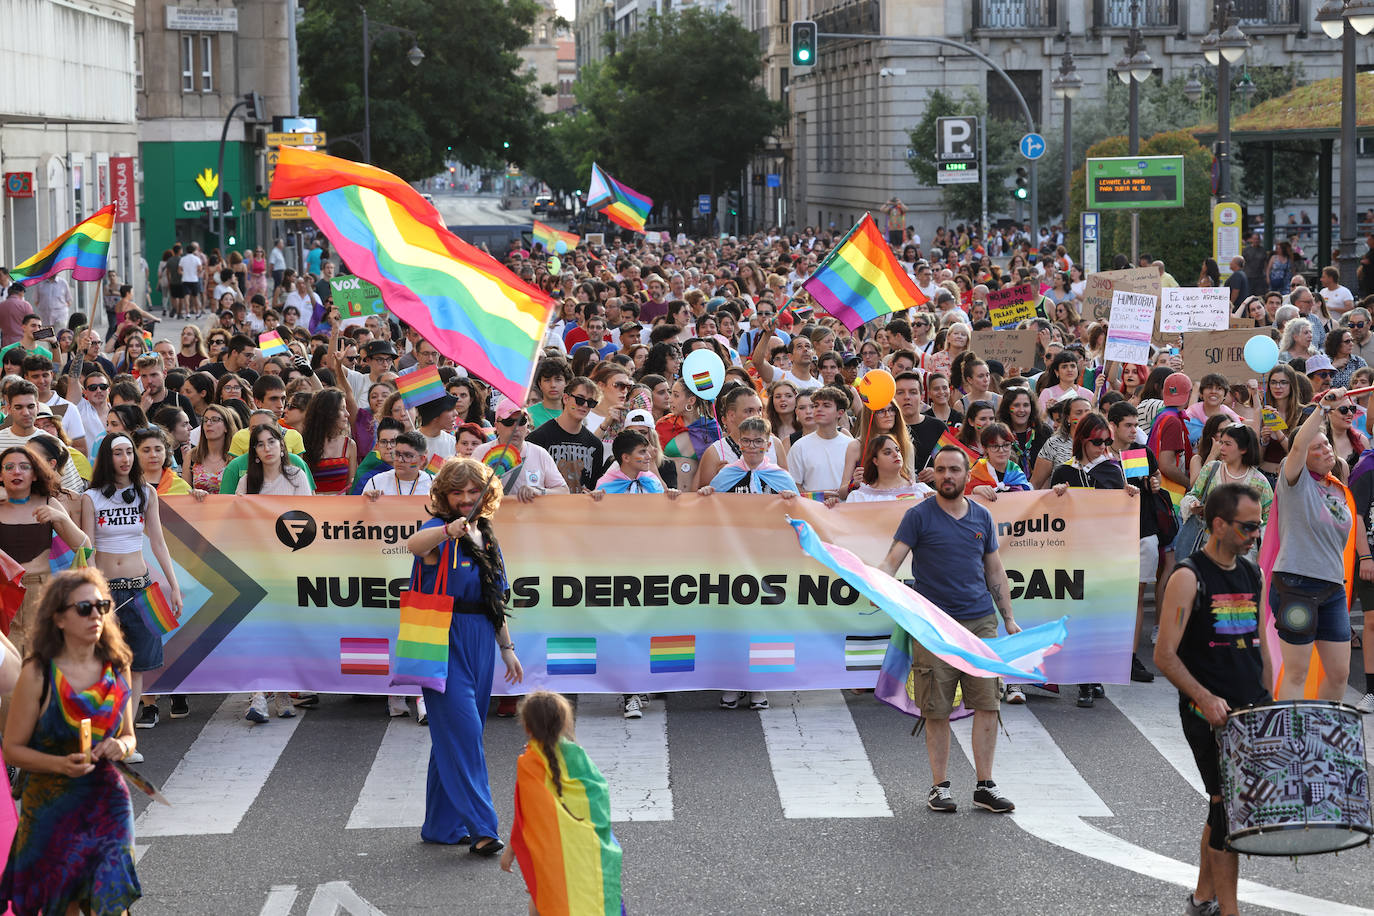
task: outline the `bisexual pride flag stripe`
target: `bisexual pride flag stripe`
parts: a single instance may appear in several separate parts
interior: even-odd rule
[[[340,673],[348,675],[390,675],[389,640],[384,638],[341,637],[339,643]]]
[[[696,640],[695,635],[679,635],[677,636],[656,636],[650,638],[650,673],[692,672],[695,668]]]
[[[791,672],[795,670],[796,654],[794,641],[788,636],[755,636],[749,643],[749,671],[759,673]]]
[[[890,634],[876,635],[858,635],[848,634],[845,638],[845,669],[851,671],[880,670],[890,639]]]
[[[595,674],[597,660],[596,637],[548,637],[546,641],[546,659],[547,673],[551,675],[572,675]]]

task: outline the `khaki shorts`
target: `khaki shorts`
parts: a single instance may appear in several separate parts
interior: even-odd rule
[[[924,717],[930,719],[948,719],[954,707],[956,687],[962,687],[962,705],[971,710],[997,711],[1000,707],[999,678],[972,677],[935,656],[913,639],[912,644],[912,679],[913,699]],[[980,638],[987,639],[998,636],[997,614],[989,614],[982,617],[956,621]]]
[[[8,637],[20,654],[21,659],[26,658],[32,641],[37,609],[50,575],[45,573],[26,573],[21,580],[26,589],[23,600],[10,626]]]

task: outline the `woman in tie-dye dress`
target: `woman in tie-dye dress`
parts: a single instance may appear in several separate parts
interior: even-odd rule
[[[4,760],[23,771],[20,821],[0,888],[0,905],[9,900],[17,916],[83,912],[104,916],[124,913],[141,894],[133,859],[133,808],[124,780],[113,764],[134,752],[135,744],[127,671],[132,657],[113,612],[108,584],[99,570],[92,567],[61,573],[51,579],[39,607],[29,655],[16,688],[4,740]],[[90,763],[82,752],[81,720],[91,721]]]

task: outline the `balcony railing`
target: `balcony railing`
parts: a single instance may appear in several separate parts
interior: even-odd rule
[[[1142,29],[1157,29],[1178,27],[1179,19],[1178,0],[1141,0],[1139,15],[1139,24]],[[1094,21],[1099,28],[1120,29],[1128,29],[1132,26],[1130,6],[1132,0],[1094,0]]]
[[[973,7],[973,27],[975,31],[984,30],[1007,31],[1023,29],[1051,29],[1057,26],[1057,0],[975,0]]]
[[[1235,0],[1233,14],[1237,19],[1241,28],[1272,26],[1299,26],[1302,12],[1301,0]]]

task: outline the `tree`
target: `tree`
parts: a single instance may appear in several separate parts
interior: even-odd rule
[[[573,88],[581,112],[560,121],[549,142],[558,148],[549,164],[574,164],[580,171],[579,187],[584,184],[593,159],[615,177],[655,199],[662,212],[686,209],[695,195],[733,185],[767,139],[787,122],[786,106],[770,100],[758,82],[762,69],[757,37],[734,16],[694,9],[651,16],[642,29],[616,42],[615,53],[599,64],[584,67]]]
[[[458,0],[448,3],[430,3],[425,0],[372,0],[367,9],[373,26],[370,70],[372,162],[403,177],[418,178],[437,173],[443,166],[446,149],[451,147],[453,159],[496,168],[508,161],[523,163],[543,125],[532,74],[522,73],[523,63],[516,51],[527,44],[540,7],[534,0]],[[302,77],[302,107],[321,116],[320,127],[334,137],[363,131],[362,36],[357,0],[310,0],[298,31]],[[408,62],[409,37],[379,30],[381,23],[414,30],[424,58],[417,67]],[[339,155],[355,155],[351,147],[337,146],[330,151]]]
[[[974,90],[966,89],[962,98],[957,100],[943,90],[933,89],[929,93],[925,112],[916,126],[909,131],[909,138],[914,155],[907,158],[908,165],[921,183],[930,187],[942,187],[942,208],[953,218],[970,220],[981,219],[981,186],[977,183],[938,186],[937,118],[951,116],[978,116],[988,131],[986,145],[988,152],[988,204],[990,213],[1004,212],[1007,207],[1015,206],[1012,191],[1006,184],[1016,164],[1010,160],[1017,154],[1019,138],[1024,132],[1024,125],[998,119],[986,119],[986,104]]]

